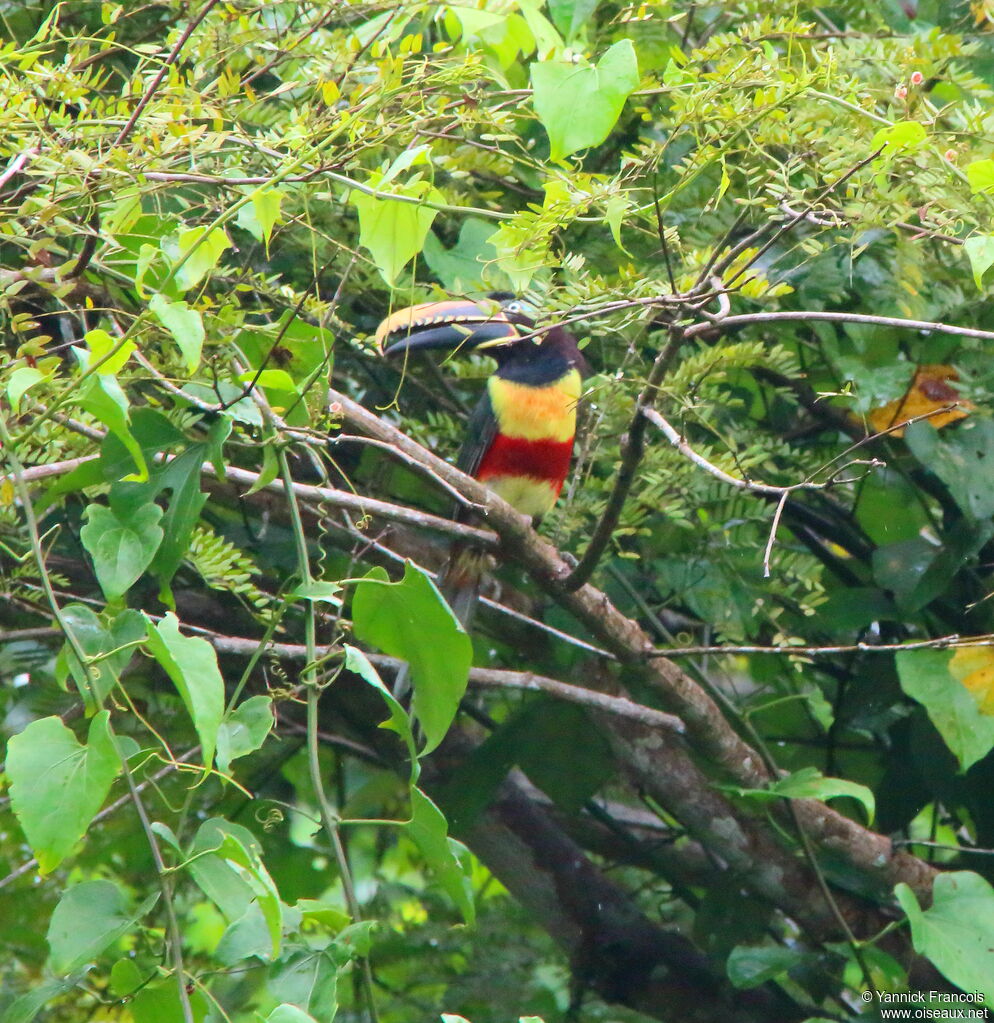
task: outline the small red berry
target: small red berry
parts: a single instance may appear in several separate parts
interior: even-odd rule
[[[914,71],[910,77],[910,81],[911,85],[916,86],[921,85],[924,80],[924,75],[919,71]]]

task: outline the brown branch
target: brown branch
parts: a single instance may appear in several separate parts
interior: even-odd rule
[[[847,312],[816,310],[799,311],[765,311],[727,316],[720,324],[722,330],[738,327],[777,322],[820,321],[874,325],[938,333],[989,340],[994,340],[994,332],[937,322]],[[701,322],[687,327],[685,331],[686,337],[694,337],[715,329],[715,325],[709,322]]]

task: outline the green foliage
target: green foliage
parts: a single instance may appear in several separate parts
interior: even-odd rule
[[[981,994],[989,1007],[994,1000],[994,987],[991,980],[992,957],[994,953],[990,947],[990,915],[994,907],[994,891],[986,880],[973,872],[956,871],[942,875],[936,880],[932,905],[923,912],[913,893],[904,885],[898,887],[896,895],[910,923],[916,951],[928,957],[952,983],[965,992]]]
[[[472,657],[472,643],[429,578],[413,564],[407,564],[402,581],[390,583],[383,577],[370,577],[356,584],[352,607],[355,637],[409,663],[414,694],[412,708],[425,733],[425,755],[441,742],[454,718],[465,690]]]
[[[109,714],[104,710],[92,719],[86,745],[80,744],[72,732],[56,717],[39,718],[10,740],[5,768],[11,787],[11,803],[43,873],[48,873],[62,862],[86,831],[105,799],[114,780],[121,771],[121,752],[110,729]]]

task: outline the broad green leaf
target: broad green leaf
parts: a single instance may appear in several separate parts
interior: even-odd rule
[[[973,872],[956,871],[937,875],[934,883],[932,906],[923,912],[911,887],[903,883],[896,885],[895,894],[909,921],[915,950],[929,959],[946,978],[963,991],[982,993],[988,1006],[994,1006],[994,891],[988,881]]]
[[[96,373],[85,381],[78,399],[79,405],[107,427],[124,446],[133,459],[138,472],[124,478],[143,481],[148,479],[148,467],[140,447],[131,432],[128,399],[115,377]]]
[[[37,985],[34,989],[17,998],[0,1013],[0,1023],[31,1023],[44,1006],[51,1000],[73,989],[83,977],[78,974],[70,977],[49,980]]]
[[[930,650],[900,651],[896,656],[896,664],[902,689],[907,695],[923,704],[932,722],[949,748],[957,758],[963,771],[984,757],[994,746],[994,717],[982,713],[974,696],[950,670],[954,651]]]
[[[972,416],[960,424],[955,431],[941,434],[926,422],[913,424],[906,430],[905,439],[912,452],[923,466],[941,479],[960,508],[974,520],[983,521],[994,517],[994,460],[989,456],[994,447],[994,420],[978,416]]]
[[[224,251],[231,247],[231,243],[224,231],[220,228],[195,227],[181,232],[177,238],[163,241],[163,251],[176,269],[174,276],[175,283],[181,291],[186,291],[196,286],[206,274],[215,267]]]
[[[175,340],[184,358],[188,372],[192,374],[200,364],[202,349],[205,339],[205,333],[200,312],[192,308],[183,300],[171,302],[157,292],[150,300],[149,308]]]
[[[313,602],[322,602],[329,603],[335,606],[341,606],[341,585],[332,581],[311,580],[298,586],[287,596],[292,600],[307,600]]]
[[[111,970],[109,989],[112,994],[120,998],[130,995],[143,985],[147,979],[134,961],[126,958],[117,960]]]
[[[264,865],[256,843],[245,844],[234,834],[229,831],[224,834],[216,853],[220,857],[233,863],[242,868],[243,876],[247,881],[263,914],[271,941],[273,956],[277,956],[280,950],[282,927],[282,911],[277,888]]]
[[[472,657],[471,641],[431,580],[421,569],[408,562],[402,580],[397,583],[384,582],[376,578],[367,578],[356,584],[352,607],[355,637],[409,663],[413,685],[413,709],[425,732],[425,754],[439,744],[453,721],[467,684]]]
[[[963,246],[969,258],[974,279],[978,290],[982,290],[982,283],[984,275],[994,262],[994,235],[975,234],[965,240]]]
[[[966,166],[965,170],[972,192],[976,193],[994,191],[994,159],[983,159],[972,162]]]
[[[765,789],[752,789],[733,786],[719,786],[724,790],[742,797],[768,803],[779,798],[810,798],[824,801],[838,797],[852,798],[860,802],[871,823],[875,812],[875,801],[872,791],[863,785],[843,779],[823,776],[815,767],[806,767],[772,783]]]
[[[416,781],[419,768],[417,750],[409,718],[401,705],[383,682],[375,668],[363,652],[352,646],[345,644],[346,659],[345,664],[347,669],[356,673],[377,690],[387,705],[390,715],[388,719],[382,723],[380,727],[393,731],[403,740],[407,748],[410,760],[412,773],[411,780],[412,784]]]
[[[213,647],[206,640],[196,637],[185,637],[179,631],[179,620],[170,612],[157,624],[147,621],[147,648],[173,681],[189,713],[201,744],[204,765],[209,767],[213,759],[217,735],[224,713],[224,686]]]
[[[144,619],[137,611],[126,609],[120,612],[108,626],[87,606],[80,604],[70,604],[63,607],[62,616],[66,628],[86,657],[92,659],[87,674],[67,640],[56,663],[56,678],[64,685],[70,673],[86,704],[88,714],[92,714],[101,708],[103,702],[136,652],[136,644],[144,639],[146,630]]]
[[[106,331],[98,328],[86,332],[85,339],[90,353],[89,365],[99,364],[98,372],[102,374],[115,375],[124,367],[136,347],[133,341],[128,340],[122,341],[109,335]],[[106,362],[99,362],[106,357]]]
[[[273,228],[281,220],[281,205],[286,193],[279,188],[269,185],[264,185],[252,192],[250,202],[240,207],[235,222],[258,240],[265,244],[267,255],[269,243]]]
[[[784,973],[802,960],[803,954],[799,950],[777,946],[752,946],[738,945],[731,951],[726,964],[727,975],[734,986],[741,989],[755,987]]]
[[[599,0],[549,0],[548,7],[554,24],[567,40],[571,40],[587,23],[597,8]]]
[[[273,726],[274,720],[271,697],[263,695],[256,695],[244,701],[220,725],[217,737],[217,767],[224,773],[228,772],[231,761],[253,752],[262,746]]]
[[[838,778],[822,776],[816,767],[807,767],[799,770],[771,785],[770,790],[780,796],[791,798],[811,798],[823,801],[839,797],[852,798],[861,804],[866,812],[868,824],[872,823],[875,815],[875,799],[872,791],[865,785]]]
[[[296,1006],[285,1003],[276,1007],[266,1018],[266,1023],[318,1023],[313,1016]]]
[[[423,259],[448,291],[461,292],[490,289],[511,290],[511,281],[493,264],[498,252],[489,240],[494,233],[492,225],[478,217],[466,217],[462,222],[456,244],[449,248],[445,247],[434,232],[428,232],[423,249]]]
[[[242,826],[220,818],[211,818],[203,823],[198,830],[191,845],[188,869],[197,884],[217,907],[230,924],[244,917],[254,897],[254,893],[242,873],[215,853],[227,835],[234,835],[243,846],[261,856],[261,849],[252,833]]]
[[[112,602],[120,599],[140,577],[152,561],[164,535],[160,524],[162,509],[153,502],[135,508],[125,509],[92,504],[85,509],[86,524],[80,531],[81,542],[93,560],[95,573],[107,600]]]
[[[284,962],[276,964],[271,968],[267,986],[272,998],[306,1011],[319,1023],[331,1023],[337,1011],[337,991],[338,965],[328,952],[323,950],[295,952]]]
[[[412,819],[405,827],[406,832],[419,848],[440,887],[448,894],[460,911],[466,923],[472,927],[475,920],[475,908],[468,870],[468,851],[461,843],[449,837],[445,817],[434,803],[416,787],[412,787],[411,794]]]
[[[918,148],[927,138],[926,128],[918,121],[904,120],[879,130],[873,137],[870,148],[874,150],[884,148],[884,155],[891,153]]]
[[[35,720],[9,741],[6,762],[6,773],[10,781],[10,794],[13,811],[39,863],[39,872],[48,874],[63,861],[86,832],[90,823],[103,804],[113,782],[121,769],[121,759],[110,728],[108,711],[100,711],[91,722],[86,746],[82,745],[57,716]]]
[[[208,497],[200,490],[202,466],[210,451],[209,443],[194,443],[166,464],[155,475],[155,495],[167,490],[171,492],[166,512],[162,520],[164,538],[149,568],[156,577],[160,585],[159,599],[172,607],[171,582],[188,550],[201,511]],[[222,417],[214,426],[230,426],[230,421]]]
[[[639,85],[639,74],[635,50],[630,40],[622,39],[609,48],[594,67],[585,62],[553,61],[532,63],[531,74],[535,109],[550,138],[552,160],[560,160],[578,150],[599,145],[606,139],[619,118],[626,99]]]
[[[139,989],[128,1003],[128,1010],[133,1023],[179,1023],[184,1017],[175,977],[170,977],[157,983],[150,983]],[[203,1023],[211,1006],[203,992],[195,988],[189,992],[189,999],[193,1013],[194,1023]]]
[[[393,284],[401,270],[420,252],[437,211],[421,204],[376,197],[354,190],[351,195],[351,201],[358,211],[360,226],[360,243],[369,250],[385,281],[389,284]],[[428,188],[425,182],[419,182],[414,186],[403,189],[397,184],[390,189],[416,198],[440,202],[443,197],[434,189]],[[375,178],[370,183],[375,187],[378,182]]]
[[[22,366],[15,370],[8,380],[6,390],[9,402],[14,413],[18,413],[21,398],[33,386],[45,379],[45,374],[35,367],[31,366]]]
[[[297,393],[296,383],[286,371],[279,369],[265,369],[261,373],[254,371],[247,371],[236,378],[244,383],[252,382],[254,385],[269,389],[287,391]]]
[[[54,973],[68,973],[94,959],[130,929],[132,925],[150,909],[159,896],[153,892],[136,912],[131,912],[125,892],[115,884],[107,880],[95,880],[76,884],[67,890],[54,910],[48,930],[47,939],[50,949],[50,962]]]

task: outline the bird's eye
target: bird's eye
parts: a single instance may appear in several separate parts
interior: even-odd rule
[[[522,303],[518,301],[513,301],[504,306],[506,312],[519,313],[523,311]]]

